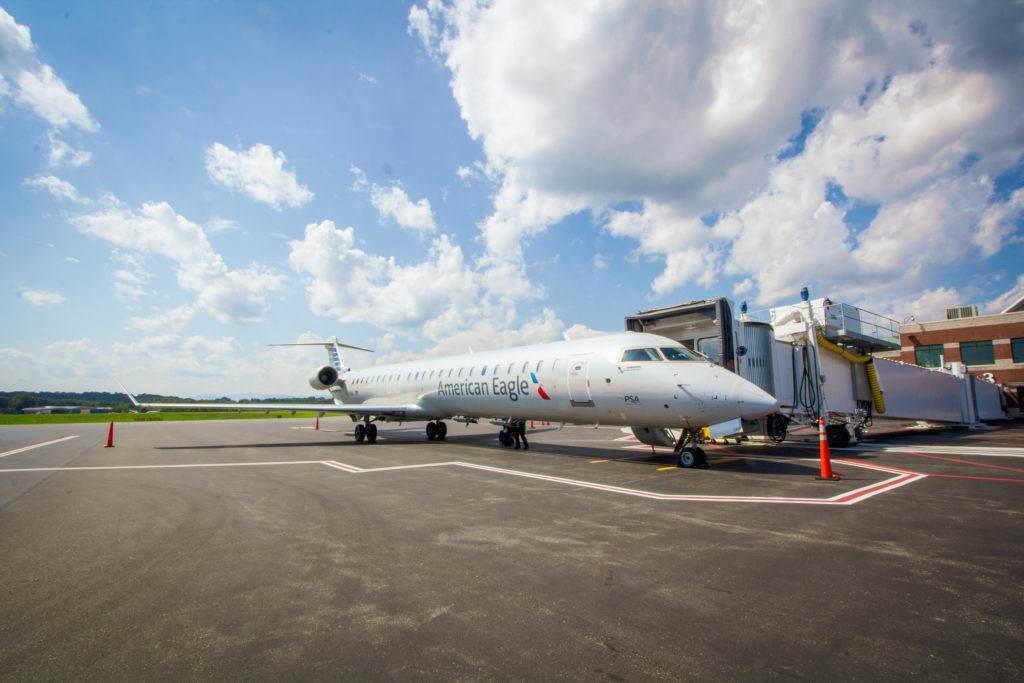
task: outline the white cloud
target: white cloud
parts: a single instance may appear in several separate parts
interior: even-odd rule
[[[402,227],[418,231],[422,236],[436,231],[433,213],[429,202],[425,197],[413,203],[399,183],[386,187],[369,182],[364,171],[353,165],[349,169],[354,176],[352,190],[358,192],[369,192],[372,205],[378,210],[382,220],[392,218]]]
[[[450,242],[447,236],[437,237],[432,243],[427,261],[403,267],[393,259],[367,253],[356,246],[354,228],[337,229],[331,220],[307,225],[302,241],[290,241],[289,262],[292,268],[309,276],[307,287],[310,309],[318,315],[331,315],[343,322],[367,321],[386,329],[396,329],[407,332],[421,329],[426,336],[433,337],[448,329],[453,329],[482,313],[478,293],[481,287],[479,275],[466,265],[461,249]]]
[[[129,343],[116,343],[106,348],[98,348],[87,338],[58,341],[27,352],[10,348],[0,348],[0,373],[11,386],[42,390],[71,391],[121,391],[113,377],[119,378],[135,393],[156,393],[194,397],[195,387],[204,387],[200,391],[222,395],[268,394],[282,396],[308,396],[314,394],[305,381],[310,369],[322,363],[319,357],[314,358],[309,350],[269,349],[261,345],[245,350],[238,340],[228,336],[219,339],[197,336],[185,336],[173,332],[148,336]]]
[[[58,293],[36,290],[22,290],[19,295],[34,306],[50,306],[62,304],[65,300],[64,296]]]
[[[56,131],[50,131],[48,137],[50,144],[49,163],[50,167],[67,166],[77,168],[91,163],[92,156],[90,152],[73,148],[61,138],[60,134]]]
[[[195,317],[196,307],[190,304],[185,304],[174,308],[162,311],[156,311],[148,317],[131,317],[127,326],[129,330],[134,330],[149,334],[160,332],[177,332],[181,330]]]
[[[427,258],[421,262],[406,265],[357,248],[354,228],[338,229],[330,220],[307,225],[303,239],[291,242],[289,262],[293,269],[306,275],[309,304],[314,314],[336,318],[339,322],[367,322],[386,330],[381,342],[385,348],[393,348],[396,336],[424,337],[435,344],[424,352],[394,352],[377,356],[375,362],[389,362],[415,357],[467,352],[468,348],[483,349],[559,339],[564,327],[549,308],[526,320],[518,318],[514,301],[493,295],[487,282],[488,274],[468,265],[460,248],[443,235],[433,239]]]
[[[168,258],[177,264],[177,282],[183,289],[198,292],[196,303],[223,323],[246,324],[259,321],[268,309],[267,296],[283,288],[284,278],[263,266],[252,264],[241,270],[230,270],[208,242],[205,232],[200,226],[175,213],[169,203],[145,203],[136,211],[129,211],[118,205],[74,218],[72,222],[81,232],[106,240],[119,247],[143,254],[154,254]],[[145,279],[137,277],[137,272],[125,270],[116,275],[129,294]]]
[[[1013,286],[1007,291],[998,297],[986,303],[983,307],[983,312],[987,314],[1000,313],[1024,297],[1024,272],[1017,277]]]
[[[54,198],[79,203],[88,203],[88,201],[79,197],[76,188],[70,183],[51,175],[47,176],[39,175],[24,181],[23,184],[27,186],[48,191]]]
[[[0,89],[0,97],[12,96],[16,104],[31,111],[55,128],[60,129],[75,127],[87,132],[96,132],[100,126],[93,120],[77,95],[69,90],[62,80],[56,76],[51,66],[40,61],[36,56],[29,29],[16,23],[15,19],[0,7],[0,76],[4,85]]]
[[[282,151],[275,154],[268,145],[258,144],[245,151],[233,151],[220,143],[215,143],[206,150],[205,159],[208,175],[214,183],[230,190],[242,192],[257,201],[266,204],[279,211],[285,205],[294,208],[303,206],[313,199],[313,193],[298,182],[293,171],[285,169],[286,159]]]
[[[424,198],[414,203],[409,198],[405,191],[397,184],[390,187],[381,187],[374,184],[371,191],[371,202],[378,211],[382,218],[391,216],[400,226],[424,233],[436,231],[433,213],[428,200]]]
[[[487,281],[535,294],[523,268],[521,244],[573,212],[590,211],[608,231],[637,240],[636,255],[665,265],[650,283],[653,295],[668,295],[693,284],[710,289],[729,277],[737,291],[763,302],[792,298],[803,282],[814,281],[823,289],[849,288],[852,297],[884,296],[898,289],[909,304],[940,292],[946,266],[993,257],[1019,229],[1021,198],[992,203],[993,177],[1018,164],[1024,149],[1020,112],[1024,106],[1024,46],[1019,39],[1022,9],[1005,3],[847,2],[832,3],[608,2],[603,3],[462,1],[447,5],[435,0],[409,10],[408,31],[451,71],[451,87],[472,136],[480,141],[496,182],[493,213],[479,225],[486,251],[478,267],[496,275]],[[857,232],[845,223],[853,202],[880,205],[869,228]],[[843,188],[851,204],[826,202],[829,184]],[[821,119],[806,141],[799,137],[802,115]],[[625,199],[641,203],[638,212],[615,210]],[[480,175],[464,166],[458,175],[465,180]],[[700,217],[718,215],[710,228]]]
[[[238,229],[240,226],[236,221],[215,217],[206,223],[205,230],[211,233]]]

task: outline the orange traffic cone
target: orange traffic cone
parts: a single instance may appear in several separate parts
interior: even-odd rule
[[[114,446],[113,441],[113,428],[114,424],[112,420],[110,423],[108,437],[105,447],[109,448]]]
[[[319,417],[318,415],[316,419],[315,430],[319,430]]]
[[[820,476],[815,478],[822,480],[830,480],[837,481],[842,478],[838,475],[833,474],[831,467],[830,454],[825,426],[824,417],[819,417],[819,434],[820,456],[821,465]]]

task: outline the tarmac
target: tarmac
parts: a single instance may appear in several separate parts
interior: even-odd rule
[[[288,419],[118,423],[109,449],[107,423],[0,428],[0,680],[246,679],[505,680],[721,680],[824,679],[1020,680],[1024,671],[1024,422],[976,430],[873,432],[858,446],[832,450],[832,468],[843,480],[822,482],[815,444],[709,444],[707,469],[678,469],[670,450],[643,446],[617,428],[533,426],[528,451],[500,448],[495,426],[450,424],[447,441],[428,442],[421,424],[382,425],[377,444],[355,444],[346,417],[318,421]]]

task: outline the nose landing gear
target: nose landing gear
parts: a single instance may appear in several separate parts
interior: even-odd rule
[[[674,452],[678,454],[678,466],[687,468],[702,467],[707,467],[707,461],[705,452],[698,445],[700,438],[700,434],[696,431],[688,428],[683,430],[674,448]]]

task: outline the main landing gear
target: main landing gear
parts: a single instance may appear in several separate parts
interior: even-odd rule
[[[707,462],[705,452],[697,445],[701,437],[698,431],[690,429],[684,429],[681,434],[674,448],[674,452],[678,454],[678,466],[687,468],[702,467],[707,467]]]
[[[434,422],[429,422],[426,426],[426,434],[429,441],[439,441],[445,439],[447,432],[447,425],[442,421],[436,421]]]
[[[356,442],[361,444],[364,440],[370,443],[374,443],[376,440],[378,432],[377,427],[374,423],[368,421],[365,423],[360,423],[355,426],[354,433]]]

